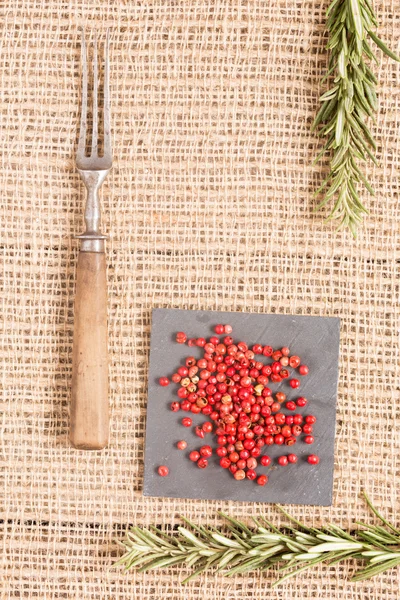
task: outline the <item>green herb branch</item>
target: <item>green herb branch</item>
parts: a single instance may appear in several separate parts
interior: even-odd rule
[[[328,525],[320,529],[308,527],[292,517],[279,507],[293,524],[280,530],[263,518],[253,519],[255,527],[251,527],[220,512],[228,524],[225,530],[194,524],[183,518],[188,527],[179,526],[177,533],[167,533],[153,526],[147,528],[134,526],[130,528],[122,545],[126,553],[114,564],[124,566],[127,571],[136,568],[143,571],[181,565],[195,570],[182,583],[187,582],[206,570],[213,569],[215,573],[223,571],[229,577],[255,570],[265,571],[271,568],[276,569],[280,576],[275,585],[319,563],[334,564],[352,558],[364,565],[351,580],[356,581],[367,579],[400,564],[400,532],[379,514],[365,494],[366,500],[371,510],[383,524],[372,526],[356,522],[363,528],[349,533],[334,525]]]
[[[359,165],[370,159],[376,164],[374,154],[376,144],[372,134],[366,123],[369,118],[375,123],[374,116],[377,110],[376,78],[368,63],[378,60],[369,43],[370,39],[387,55],[396,61],[400,60],[382,41],[373,31],[378,25],[371,0],[333,0],[327,11],[327,28],[329,32],[328,48],[330,57],[327,74],[324,81],[334,75],[333,84],[320,98],[322,104],[313,124],[314,131],[318,126],[320,135],[326,139],[326,143],[317,158],[316,162],[327,152],[331,153],[330,172],[316,193],[325,195],[317,210],[328,204],[333,204],[328,220],[339,219],[339,227],[349,227],[354,237],[364,214],[368,212],[359,196],[359,185],[365,186],[371,194],[375,193]]]

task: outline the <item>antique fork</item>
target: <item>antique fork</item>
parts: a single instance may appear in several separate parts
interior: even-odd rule
[[[82,32],[82,100],[79,141],[76,156],[76,167],[87,189],[87,198],[85,212],[86,229],[84,233],[75,237],[82,240],[78,259],[74,319],[70,441],[75,448],[93,450],[104,448],[108,444],[109,426],[108,380],[107,291],[105,251],[105,236],[100,231],[100,207],[98,191],[112,166],[112,157],[110,125],[109,68],[108,32],[104,50],[103,121],[103,154],[99,152],[99,119],[98,86],[99,82],[97,50],[97,39],[93,45],[93,64],[92,137],[90,150],[86,153],[88,126],[88,67],[86,43]]]

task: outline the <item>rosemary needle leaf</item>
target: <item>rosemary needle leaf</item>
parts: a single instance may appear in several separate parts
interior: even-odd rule
[[[374,33],[374,32],[370,31],[368,33],[371,38],[380,49],[389,57],[396,61],[400,61],[400,58],[386,46],[382,40]]]
[[[336,219],[340,220],[338,229],[348,227],[355,238],[363,214],[368,213],[360,198],[358,186],[363,185],[373,195],[373,191],[366,177],[358,168],[357,161],[366,161],[368,157],[377,165],[373,152],[377,150],[373,135],[365,121],[370,118],[375,123],[374,115],[377,111],[376,78],[367,61],[379,62],[367,40],[368,37],[388,56],[393,60],[400,61],[399,57],[387,47],[384,43],[371,29],[377,26],[377,20],[370,0],[332,0],[327,12],[327,27],[329,34],[327,48],[330,53],[328,71],[323,80],[332,81],[329,87],[320,97],[321,106],[312,125],[312,131],[318,129],[320,137],[326,137],[327,141],[314,162],[318,162],[326,153],[331,154],[330,170],[328,176],[316,193],[323,193],[324,197],[315,210],[319,210],[327,204],[333,203],[327,220]]]

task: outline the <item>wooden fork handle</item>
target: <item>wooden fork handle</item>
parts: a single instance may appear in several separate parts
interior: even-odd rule
[[[80,252],[78,259],[74,319],[71,417],[70,434],[70,441],[75,448],[89,450],[100,450],[108,444],[109,430],[108,375],[107,296],[105,253],[101,252]]]

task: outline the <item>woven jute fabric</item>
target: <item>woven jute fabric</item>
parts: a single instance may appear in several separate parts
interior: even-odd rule
[[[243,503],[143,498],[142,493],[146,392],[151,308],[168,307],[339,316],[342,320],[334,499],[332,508],[289,507],[293,515],[315,525],[329,519],[347,529],[358,519],[373,522],[360,496],[364,488],[386,516],[399,523],[398,485],[400,464],[399,409],[399,268],[400,66],[381,55],[378,67],[380,109],[376,127],[378,165],[366,167],[377,197],[364,197],[371,211],[356,241],[313,213],[312,193],[326,172],[327,164],[311,166],[321,143],[310,130],[327,64],[324,2],[301,0],[151,0],[144,2],[109,0],[15,0],[0,2],[1,42],[1,280],[0,598],[34,599],[237,599],[254,598],[392,600],[399,598],[399,571],[391,571],[365,583],[349,584],[354,563],[316,568],[270,590],[275,573],[255,573],[230,579],[206,575],[182,588],[183,569],[128,575],[110,566],[119,552],[117,544],[127,523],[176,525],[180,513],[202,524],[220,524],[218,508],[246,519],[262,513],[279,524],[282,520],[275,506]],[[84,190],[74,166],[80,96],[80,31],[83,25],[91,38],[96,30],[101,40],[110,28],[114,166],[103,188],[104,226],[111,239],[107,243],[109,295],[111,442],[107,451],[91,453],[71,449],[68,440],[75,274],[78,246],[72,235],[82,230]],[[397,52],[400,48],[400,0],[376,3],[381,35]]]

